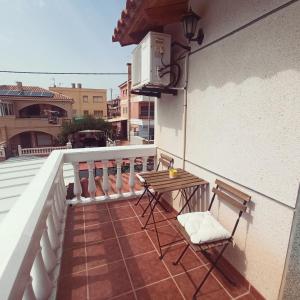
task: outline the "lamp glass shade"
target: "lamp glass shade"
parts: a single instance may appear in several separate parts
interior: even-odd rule
[[[190,41],[194,36],[196,31],[198,20],[199,22],[200,17],[190,10],[187,14],[183,16],[182,21],[184,33],[184,36]]]

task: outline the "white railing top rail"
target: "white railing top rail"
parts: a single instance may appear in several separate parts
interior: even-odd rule
[[[77,149],[73,149],[63,150],[64,156],[64,162],[66,163],[79,162],[101,160],[113,160],[125,158],[135,157],[152,156],[156,156],[156,145],[131,145],[129,146],[120,146],[106,147]]]
[[[63,162],[63,153],[60,151],[53,151],[37,174],[21,196],[22,199],[14,205],[1,224],[0,229],[0,299],[21,299],[24,288],[28,279],[23,277],[29,275],[33,261],[40,246],[40,241],[45,225],[46,216],[50,208],[48,204],[49,196],[52,192],[53,184],[59,169]]]
[[[28,276],[40,245],[41,237],[45,228],[45,222],[51,206],[51,201],[53,190],[54,182],[63,163],[74,163],[87,161],[119,159],[137,157],[156,156],[156,147],[153,145],[141,145],[137,146],[120,146],[105,148],[92,148],[78,149],[54,150],[46,160],[42,167],[21,196],[19,201],[15,204],[2,222],[0,228],[0,299],[22,299],[24,288],[28,280]]]

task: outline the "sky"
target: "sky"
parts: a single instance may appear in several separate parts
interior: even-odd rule
[[[125,0],[0,0],[1,13],[0,24],[0,70],[35,71],[62,72],[127,72],[126,62],[130,62],[133,46],[121,47],[119,43],[113,43],[111,37],[122,10],[125,6]],[[71,82],[82,83],[83,87],[113,89],[113,96],[118,96],[118,85],[126,80],[126,75],[87,76],[77,75],[33,75],[0,73],[0,84],[13,84],[17,81],[22,81],[24,85],[33,85],[47,88],[54,83],[58,86],[71,86]],[[110,99],[110,90],[107,95]]]

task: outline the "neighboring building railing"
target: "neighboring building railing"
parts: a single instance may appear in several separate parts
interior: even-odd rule
[[[75,199],[70,201],[74,204],[95,201],[119,199],[137,196],[143,191],[135,191],[135,157],[142,157],[144,172],[147,168],[147,161],[149,156],[156,156],[156,148],[153,144],[144,146],[127,146],[100,148],[70,149],[57,151],[53,151],[46,160],[39,172],[34,178],[20,198],[23,198],[15,204],[2,222],[0,228],[0,299],[55,299],[61,259],[67,203],[66,198],[66,188],[63,175],[63,167],[66,162],[73,165]],[[88,168],[88,190],[90,198],[81,198],[82,189],[80,183],[79,168],[79,162],[87,162]],[[94,161],[101,161],[103,165],[102,185],[104,196],[95,197],[96,190],[94,174]],[[130,161],[129,170],[129,182],[130,192],[122,193],[122,180],[121,167],[123,158]],[[108,164],[109,160],[115,160],[117,171],[115,185],[117,193],[113,195],[109,194],[110,186],[108,175]]]
[[[26,148],[22,148],[21,145],[18,145],[18,152],[19,156],[47,156],[54,150],[61,150],[68,149],[72,148],[71,142],[70,144],[69,141],[66,145],[66,146],[45,147],[40,147]]]

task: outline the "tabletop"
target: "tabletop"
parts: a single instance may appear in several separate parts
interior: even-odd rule
[[[168,170],[153,172],[147,172],[139,174],[155,192],[161,193],[173,191],[202,185],[207,185],[208,182],[186,171],[181,169],[177,169],[177,176],[174,178],[169,178],[169,172]]]

